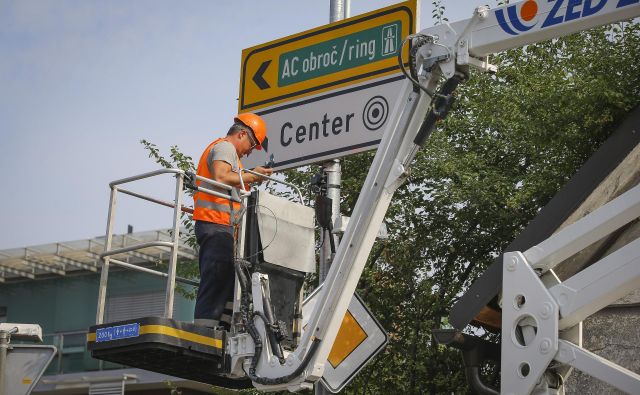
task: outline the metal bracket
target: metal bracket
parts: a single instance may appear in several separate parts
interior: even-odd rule
[[[456,65],[469,65],[486,72],[490,72],[495,73],[497,70],[497,66],[490,64],[488,60],[488,56],[481,58],[475,58],[469,54],[469,46],[472,38],[470,34],[473,26],[479,22],[487,18],[490,7],[482,6],[475,9],[473,16],[459,37],[455,45],[456,57]]]
[[[467,66],[472,66],[482,71],[495,73],[497,70],[497,66],[490,64],[487,56],[480,58],[474,57],[469,53],[472,37],[472,28],[480,22],[486,19],[489,13],[489,8],[485,6],[476,8],[473,16],[466,25],[463,31],[459,34],[452,28],[450,24],[442,24],[429,29],[428,37],[430,41],[419,49],[417,55],[418,57],[417,64],[422,65],[424,75],[418,79],[425,80],[429,78],[433,67],[438,66],[443,76],[447,79],[451,78],[457,70],[462,72],[468,74]]]
[[[635,241],[563,283],[545,285],[521,252],[506,253],[504,257],[503,278],[501,375],[501,394],[532,393],[545,386],[543,375],[554,375],[566,378],[572,366],[627,393],[636,393],[640,385],[640,376],[581,347],[581,323],[576,321],[600,309],[605,304],[625,293],[638,281],[637,259],[640,241]],[[585,289],[594,288],[601,291],[595,294],[583,292],[576,284],[584,285]],[[592,279],[610,282],[611,287],[606,287]],[[549,369],[552,359],[563,364]],[[561,307],[567,310],[565,317],[560,317]],[[601,276],[604,269],[609,269],[608,276]],[[559,332],[562,321],[566,330]],[[574,290],[570,296],[563,291]]]
[[[451,57],[449,53],[432,55],[433,51],[433,49],[426,52],[431,56],[423,59],[422,64],[423,68],[426,70],[430,71],[433,67],[436,64],[442,61],[446,61],[450,60]]]
[[[440,69],[441,73],[447,78],[453,77],[455,70],[454,54],[452,49],[453,41],[451,38],[456,34],[448,25],[439,25],[437,29],[445,29],[437,34],[426,36],[429,41],[420,47],[416,55],[416,64],[422,66],[422,73],[419,73],[419,82],[424,86],[430,80],[433,68],[437,65]]]
[[[528,263],[521,252],[512,252],[504,254],[503,277],[502,332],[501,341],[501,393],[506,394],[530,393],[543,375],[558,349],[558,326],[559,308],[552,296],[539,279],[537,274]]]
[[[255,353],[255,345],[250,335],[246,333],[241,333],[229,338],[227,342],[227,351],[231,359],[230,370],[230,375],[240,377],[245,376],[245,373],[242,368],[242,365],[245,359],[249,360]]]
[[[503,276],[501,383],[502,393],[550,393],[552,387],[562,390],[562,383],[573,367],[629,393],[640,393],[640,376],[582,348],[582,334],[581,321],[640,286],[640,239],[633,240],[561,283],[551,269],[558,263],[634,219],[640,215],[640,185],[630,190],[525,252],[511,252],[504,255]],[[550,366],[552,360],[559,362]]]
[[[385,189],[393,191],[398,188],[406,179],[408,175],[408,171],[397,158],[396,158],[391,169],[389,176],[385,184]]]

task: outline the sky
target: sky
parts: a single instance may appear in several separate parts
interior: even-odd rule
[[[196,161],[209,141],[224,135],[236,113],[242,49],[323,25],[329,22],[329,1],[273,0],[237,0],[233,1],[191,0],[178,2],[165,0],[0,0],[0,205],[0,250],[101,236],[105,233],[111,181],[157,169],[140,143],[141,138],[149,140],[166,154],[173,144]],[[131,224],[136,232],[171,227],[171,211],[123,196],[119,198],[114,231],[123,234]],[[452,22],[470,17],[475,7],[487,2],[444,0],[445,16]],[[171,199],[174,186],[171,178],[166,177],[137,185],[131,189],[165,199]],[[383,0],[351,0],[351,12],[353,16],[397,3]],[[422,0],[419,27],[433,26],[431,1]]]

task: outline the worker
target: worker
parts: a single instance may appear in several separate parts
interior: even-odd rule
[[[234,248],[237,230],[244,208],[239,203],[199,191],[194,196],[194,208],[195,234],[199,249],[200,284],[197,295],[193,323],[210,327],[222,327],[229,329],[232,311],[232,299],[235,279],[234,272]],[[198,163],[197,174],[236,188],[248,188],[249,184],[264,180],[262,176],[238,171],[243,168],[240,158],[251,153],[254,148],[260,150],[267,149],[267,126],[260,116],[250,113],[240,113],[236,117],[226,136],[210,143],[204,151]],[[209,183],[197,180],[196,185],[227,194],[228,192]],[[272,175],[272,169],[265,167],[255,167],[254,171],[265,176]]]

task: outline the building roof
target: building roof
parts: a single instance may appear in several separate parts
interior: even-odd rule
[[[47,244],[0,250],[0,283],[5,283],[52,278],[74,274],[81,274],[100,271],[101,261],[100,254],[105,250],[105,236],[95,238],[53,243]],[[141,266],[147,266],[162,262],[167,262],[171,257],[171,248],[163,246],[152,246],[133,251],[125,252],[111,257],[124,262]],[[168,230],[155,230],[148,231],[114,235],[112,241],[112,249],[130,246],[142,243],[158,241],[172,242],[172,237]],[[186,237],[181,234],[181,239],[178,251],[178,258],[193,260],[197,259],[197,252],[186,243]]]

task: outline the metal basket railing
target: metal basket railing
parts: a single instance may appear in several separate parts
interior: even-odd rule
[[[196,281],[176,276],[177,259],[180,240],[180,231],[179,227],[181,212],[192,214],[194,209],[183,206],[183,191],[186,179],[188,188],[240,203],[248,196],[249,192],[200,176],[178,169],[172,168],[158,170],[114,181],[109,184],[111,189],[104,252],[99,255],[103,262],[100,280],[96,321],[97,325],[103,324],[104,318],[110,263],[124,268],[163,277],[167,279],[165,295],[164,318],[172,318],[176,282],[197,286],[200,284]],[[173,208],[172,241],[150,241],[120,248],[112,249],[113,227],[117,203],[117,197],[119,192],[154,203]],[[122,188],[122,185],[137,181],[165,174],[173,174],[176,180],[174,201],[166,201],[158,199]],[[151,247],[168,247],[171,252],[167,273],[124,262],[113,257],[117,255]],[[194,184],[196,179],[207,183],[229,193],[224,193]]]

